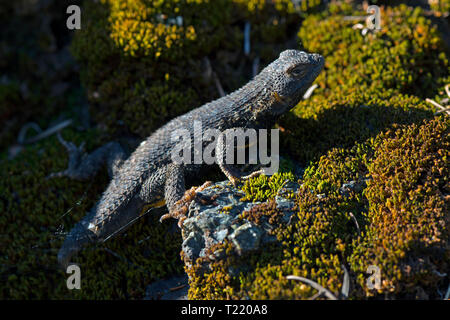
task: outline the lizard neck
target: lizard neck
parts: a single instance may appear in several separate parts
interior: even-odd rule
[[[268,79],[261,74],[260,74],[244,86],[225,97],[230,107],[228,114],[230,115],[230,120],[233,120],[233,126],[237,127],[256,128],[267,128],[273,126],[277,118],[270,114],[266,111],[271,110],[274,104],[279,103],[274,97],[274,90],[270,87]]]

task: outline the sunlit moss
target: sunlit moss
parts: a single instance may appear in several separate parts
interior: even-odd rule
[[[289,225],[279,224],[279,220],[273,220],[277,242],[258,251],[241,257],[236,255],[231,243],[219,245],[216,249],[227,250],[227,259],[216,261],[197,260],[192,268],[185,268],[191,277],[190,297],[195,299],[214,298],[289,299],[305,299],[313,296],[318,292],[310,286],[285,279],[287,275],[299,275],[317,282],[338,296],[344,280],[344,267],[348,270],[350,277],[350,298],[366,298],[376,295],[401,298],[424,298],[423,291],[427,298],[437,298],[437,286],[446,286],[441,275],[447,270],[450,262],[448,204],[441,195],[448,192],[449,120],[442,118],[437,118],[418,125],[414,124],[389,130],[350,149],[332,149],[315,164],[308,168],[296,199],[297,214]],[[382,271],[382,287],[377,291],[366,287],[368,265],[378,266]],[[267,213],[271,216],[278,216],[272,200],[259,206],[261,212],[243,213],[245,217],[256,223]],[[361,186],[344,194],[341,189],[343,184],[352,180],[358,182]],[[219,283],[213,282],[212,278],[225,280]],[[205,269],[205,262],[210,268]]]
[[[350,10],[349,6],[335,7],[334,14],[325,13],[308,16],[305,20],[298,34],[303,47],[309,51],[321,53],[325,56],[325,69],[318,78],[317,81],[325,92],[333,92],[337,87],[353,88],[357,87],[365,90],[373,88],[380,92],[391,88],[396,90],[400,93],[409,94],[425,97],[433,96],[440,84],[441,78],[448,75],[450,66],[445,51],[443,41],[436,27],[432,25],[431,20],[427,19],[420,8],[413,8],[403,5],[398,7],[387,7],[381,11],[381,30],[377,32],[369,32],[364,36],[359,29],[351,28],[356,23],[343,17],[350,15],[364,15],[364,13]]]
[[[294,175],[290,172],[283,173],[277,173],[269,177],[263,174],[257,177],[252,178],[245,181],[241,189],[246,194],[240,201],[265,201],[275,197],[280,189],[289,181],[294,181],[295,179]]]

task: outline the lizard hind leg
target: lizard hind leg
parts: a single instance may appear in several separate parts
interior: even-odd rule
[[[189,205],[196,197],[196,194],[212,184],[210,181],[206,182],[201,187],[193,187],[186,191],[185,187],[184,170],[184,166],[177,164],[170,164],[167,166],[166,177],[164,195],[169,212],[168,214],[163,215],[160,219],[161,222],[168,218],[174,218],[179,220],[178,225],[180,228],[184,220],[188,211]]]
[[[65,141],[61,136],[59,132],[57,136],[60,143],[66,148],[69,157],[68,168],[62,171],[50,174],[47,178],[62,177],[66,176],[73,179],[84,180],[91,178],[98,172],[103,164],[106,163],[108,168],[108,172],[111,177],[115,175],[120,168],[121,165],[127,157],[126,153],[122,148],[118,142],[110,142],[100,147],[89,154],[84,153],[84,142],[78,147],[71,142]]]
[[[184,193],[181,199],[175,202],[167,214],[160,217],[160,222],[169,218],[174,218],[179,220],[178,225],[181,228],[183,221],[187,218],[186,215],[188,211],[190,203],[196,199],[197,193],[202,191],[206,188],[213,184],[211,181],[207,181],[199,187],[192,187]]]

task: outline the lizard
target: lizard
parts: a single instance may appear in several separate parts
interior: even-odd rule
[[[306,91],[324,67],[324,58],[318,54],[291,49],[281,52],[278,58],[268,65],[244,86],[229,94],[190,111],[173,119],[153,133],[138,146],[132,154],[128,157],[118,142],[110,142],[88,154],[84,152],[83,144],[78,147],[58,136],[59,141],[67,150],[69,158],[67,169],[49,175],[50,178],[65,177],[81,180],[91,179],[105,163],[112,179],[98,201],[78,223],[68,233],[58,253],[58,263],[66,269],[72,256],[87,244],[105,241],[114,235],[125,230],[150,207],[167,206],[168,213],[162,216],[160,221],[170,217],[179,219],[179,225],[188,210],[188,206],[198,193],[212,183],[207,181],[201,187],[194,187],[186,191],[185,180],[200,174],[206,164],[185,164],[172,162],[171,151],[177,142],[171,139],[171,132],[182,128],[188,130],[192,138],[194,134],[193,121],[201,121],[203,131],[207,129],[217,129],[224,132],[238,128],[270,129],[280,116],[298,104]],[[255,175],[260,174],[261,170],[247,176],[241,175],[222,161],[226,146],[222,143],[217,143],[215,157],[221,170],[233,184]]]

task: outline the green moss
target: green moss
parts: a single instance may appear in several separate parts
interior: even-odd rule
[[[304,48],[311,52],[321,53],[326,57],[325,69],[318,78],[317,82],[325,93],[336,90],[337,87],[371,89],[382,91],[392,88],[400,93],[416,95],[422,97],[429,97],[434,95],[441,84],[441,78],[447,76],[449,72],[449,63],[444,48],[444,44],[436,27],[432,25],[430,20],[426,18],[420,8],[411,8],[404,5],[393,8],[389,7],[381,11],[381,31],[362,36],[361,31],[351,28],[356,22],[343,19],[345,15],[365,15],[365,13],[354,11],[350,11],[348,6],[335,8],[332,14],[326,13],[308,16],[303,23],[298,34]]]
[[[206,68],[204,57],[220,47],[224,49],[235,44],[229,34],[234,34],[230,29],[229,22],[231,9],[229,1],[222,0],[214,2],[213,7],[208,0],[189,1],[126,1],[106,0],[99,3],[84,1],[85,15],[82,29],[76,34],[72,46],[72,52],[82,66],[81,76],[91,102],[91,112],[95,120],[104,125],[112,133],[130,132],[144,138],[170,119],[217,97],[217,90],[212,80],[205,80]],[[183,17],[181,26],[174,21],[177,17]]]
[[[440,16],[445,15],[443,16],[448,16],[448,15],[450,11],[450,1],[448,0],[430,0],[428,2],[432,10],[434,10],[437,15]]]
[[[291,172],[285,172],[283,173],[277,173],[269,177],[263,174],[245,181],[241,189],[245,193],[244,197],[239,200],[243,201],[265,201],[274,198],[278,192],[287,182],[296,180],[294,176]]]
[[[285,48],[287,40],[295,35],[301,20],[294,11],[292,3],[286,0],[250,2],[243,2],[238,0],[154,1],[143,0],[131,1],[105,0],[98,2],[84,1],[83,28],[77,32],[72,45],[72,52],[81,65],[81,78],[88,91],[88,96],[91,103],[91,113],[96,121],[100,123],[112,134],[132,133],[142,137],[148,136],[164,122],[219,97],[214,79],[209,76],[207,58],[226,92],[231,92],[247,82],[251,74],[251,61],[259,56],[261,65],[269,63]],[[247,59],[243,52],[243,24],[246,20],[251,23],[251,53]],[[182,17],[182,24],[178,24],[177,17]]]
[[[428,298],[437,298],[436,288],[448,286],[439,275],[448,271],[450,260],[448,202],[441,196],[448,193],[449,120],[442,117],[424,122],[420,125],[412,124],[387,131],[351,148],[335,148],[306,170],[303,183],[296,198],[297,213],[289,225],[279,225],[276,219],[271,221],[276,227],[273,233],[278,240],[263,250],[240,257],[235,255],[231,244],[222,244],[221,248],[230,254],[222,261],[208,261],[211,269],[205,269],[203,261],[199,261],[186,271],[192,275],[190,297],[198,299],[211,298],[294,299],[310,298],[317,292],[307,285],[287,280],[286,276],[292,274],[302,276],[318,282],[338,296],[342,286],[344,274],[343,264],[349,272],[351,285],[350,298],[367,298],[373,296],[399,298],[423,297],[424,291]],[[366,285],[367,276],[366,271],[369,265],[377,265],[382,271],[382,286],[380,290],[370,290]],[[276,207],[271,201],[262,204],[253,212],[242,213],[256,222],[264,216],[277,216]],[[352,180],[362,183],[360,187],[343,194],[340,186]],[[225,279],[218,284],[212,279]],[[236,275],[229,270],[238,270]]]
[[[79,90],[78,75],[75,69],[75,65],[65,47],[70,42],[72,31],[65,27],[67,16],[66,12],[67,4],[62,1],[54,1],[43,4],[41,1],[23,0],[22,1],[4,2],[0,3],[0,27],[2,34],[0,45],[0,120],[2,124],[0,131],[0,153],[15,143],[21,129],[27,122],[33,122],[37,124],[44,130],[58,122],[69,117],[75,120],[68,97],[74,95]],[[79,5],[81,0],[73,0],[71,4]],[[64,26],[58,29],[54,26]]]
[[[437,288],[443,279],[438,272],[450,269],[450,245],[449,241],[450,227],[448,194],[450,190],[449,178],[450,130],[448,117],[428,122],[421,126],[415,125],[390,131],[379,136],[375,142],[374,159],[368,167],[368,174],[371,178],[364,193],[369,204],[367,216],[368,224],[362,236],[353,243],[354,249],[349,259],[352,269],[355,273],[361,294],[371,295],[375,293],[369,291],[364,282],[364,273],[369,265],[375,265],[380,268],[382,281],[378,293],[407,294],[425,291],[428,296],[435,295],[434,290],[426,290],[426,288]]]
[[[282,149],[287,150],[298,161],[304,164],[319,157],[333,147],[350,147],[356,142],[361,142],[376,135],[380,132],[396,123],[413,123],[432,116],[433,106],[416,97],[399,94],[391,90],[383,92],[363,92],[358,89],[351,91],[343,92],[338,89],[328,97],[316,95],[307,100],[301,102],[288,114],[279,121],[279,127],[281,131],[280,140],[282,144]]]
[[[62,170],[67,167],[67,157],[65,149],[57,141],[56,137],[52,137],[27,148],[13,160],[7,160],[3,153],[0,165],[0,228],[1,240],[0,275],[4,280],[0,286],[0,299],[116,299],[120,298],[141,299],[144,295],[146,286],[154,280],[182,272],[182,265],[179,259],[180,235],[170,231],[170,224],[157,223],[158,216],[149,214],[148,218],[141,219],[124,234],[101,245],[88,247],[73,259],[81,266],[81,290],[68,290],[66,286],[67,274],[59,268],[56,258],[65,236],[61,231],[68,232],[73,225],[82,218],[95,202],[106,187],[109,179],[105,169],[90,182],[79,182],[64,178],[45,179],[48,174]],[[64,133],[64,138],[77,144],[86,141],[88,152],[101,143],[98,132],[92,131],[82,134],[67,129]]]

